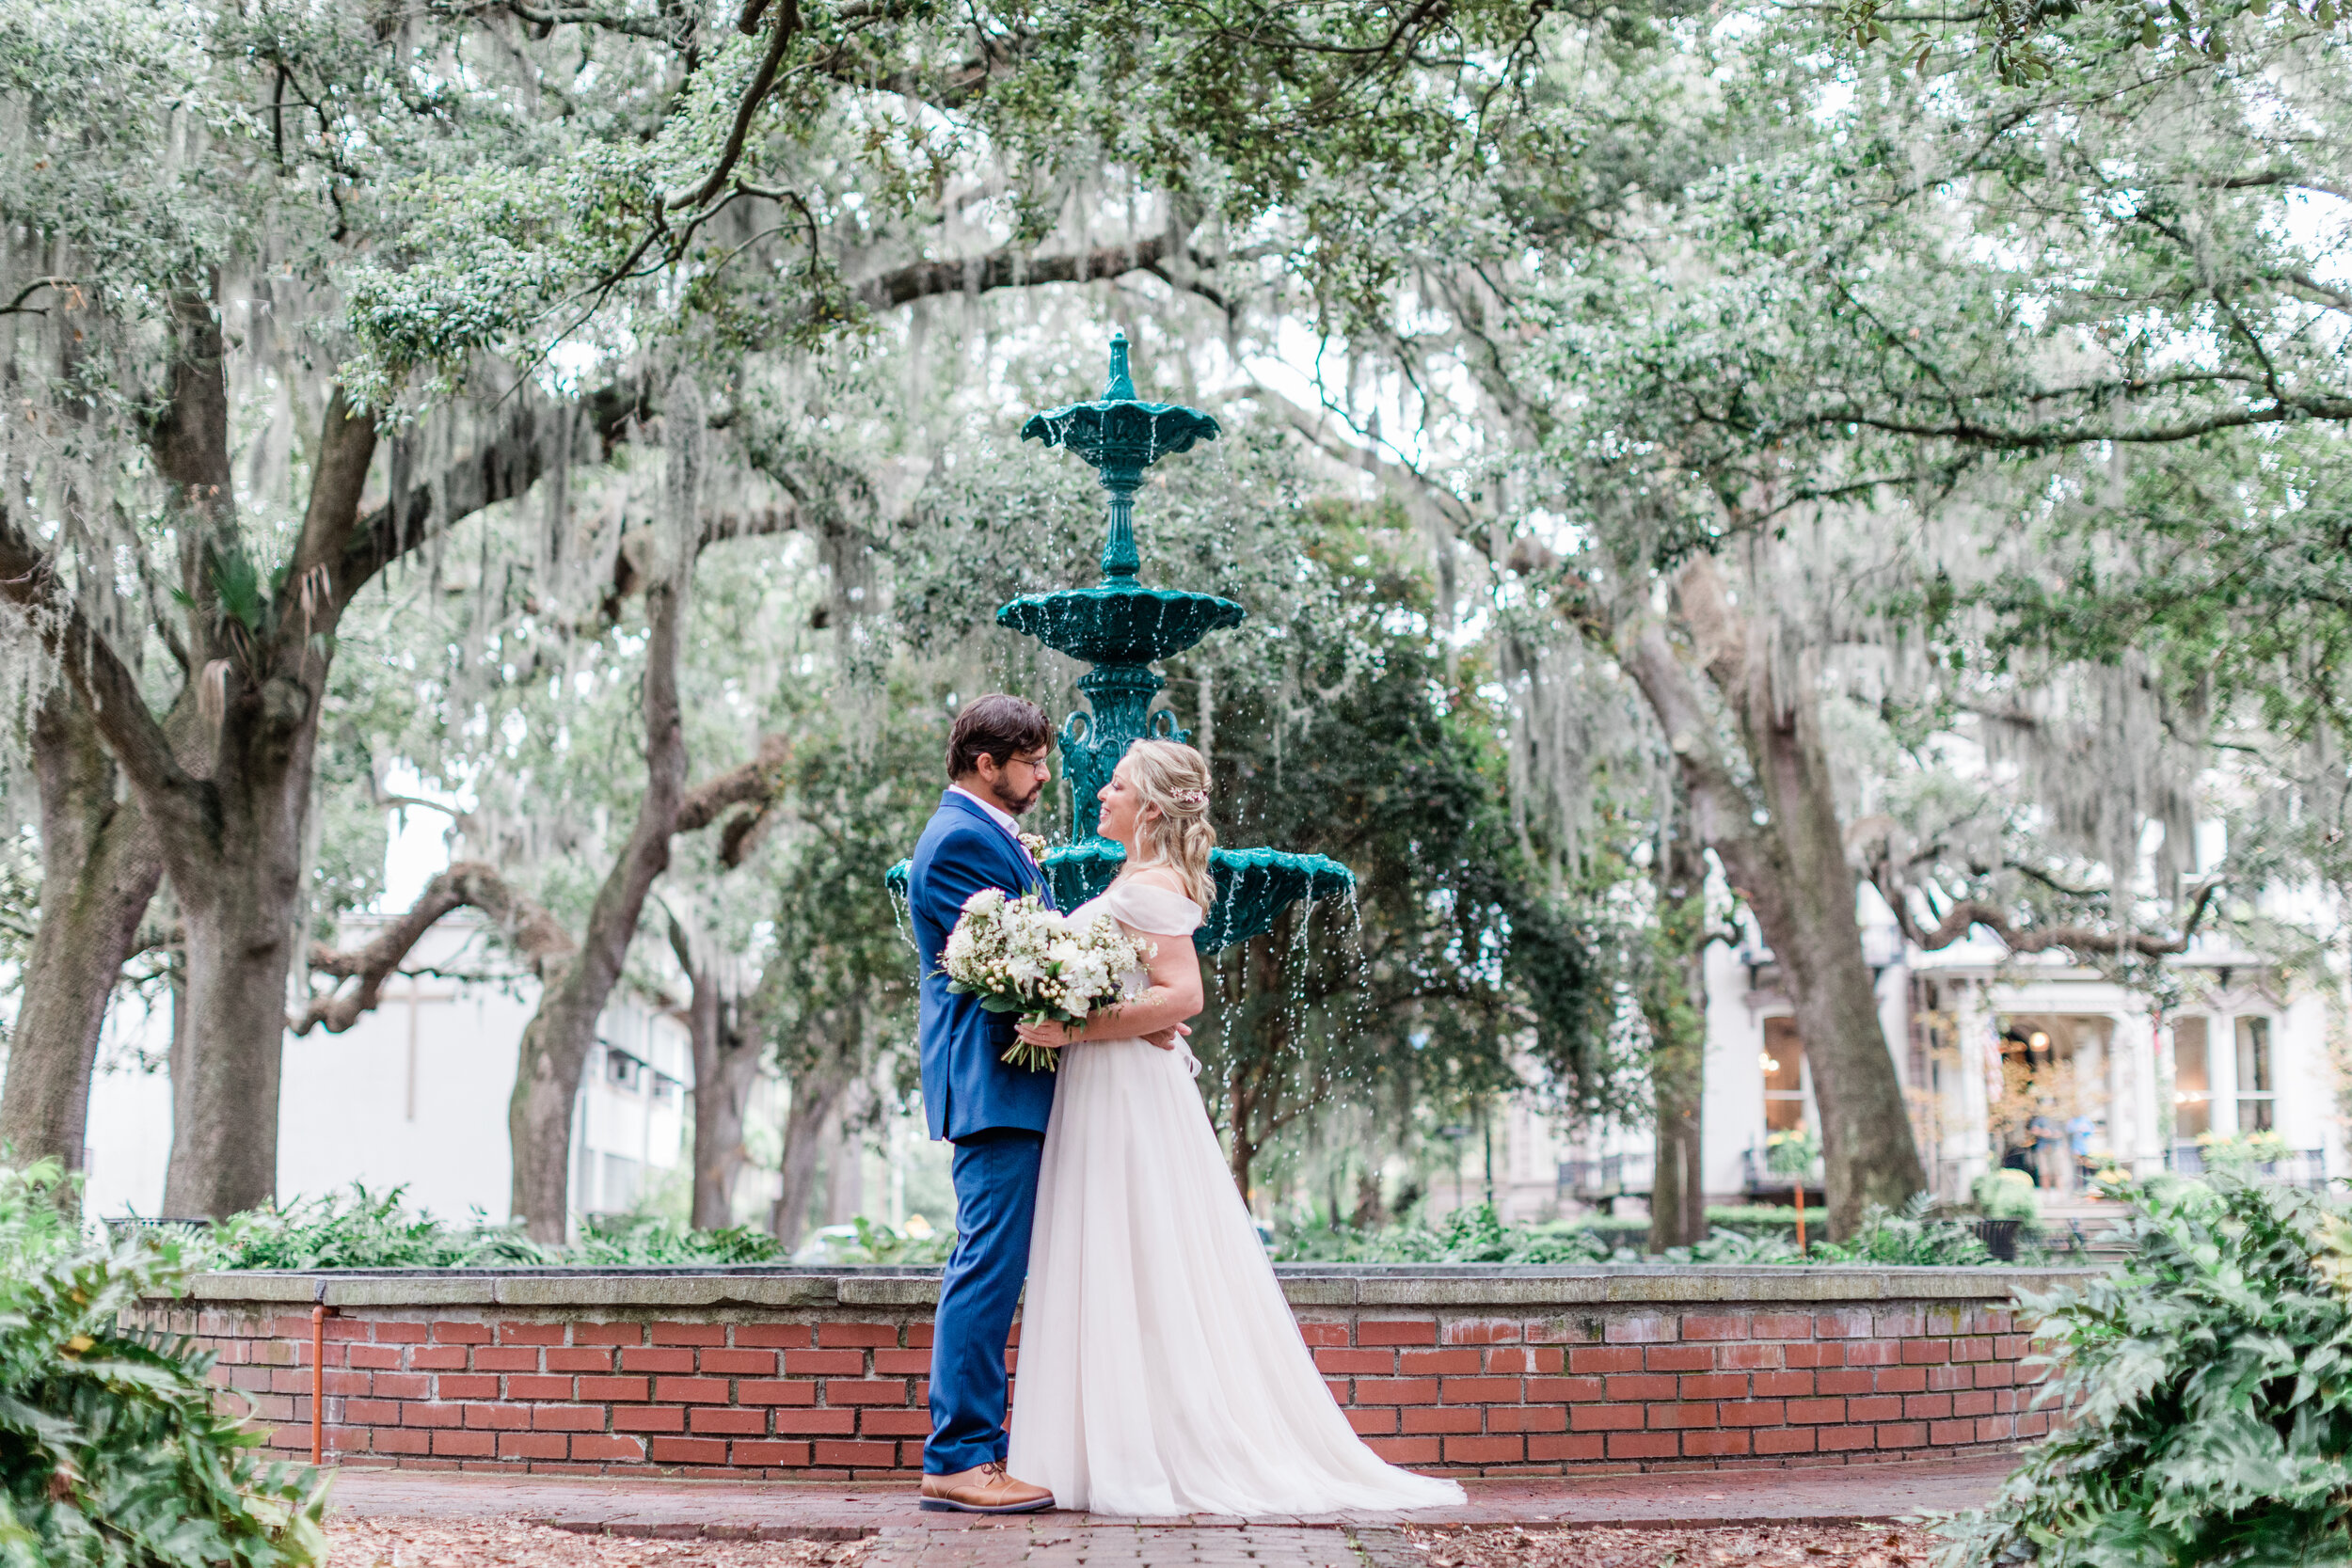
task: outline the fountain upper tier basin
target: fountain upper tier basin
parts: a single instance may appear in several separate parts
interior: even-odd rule
[[[996,617],[1000,625],[1032,637],[1073,657],[1094,664],[1143,665],[1188,649],[1211,631],[1239,626],[1247,613],[1240,604],[1215,595],[1123,584],[1108,584],[1095,588],[1025,595],[1000,606]]]

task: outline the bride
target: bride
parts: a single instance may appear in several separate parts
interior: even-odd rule
[[[1229,1170],[1192,1079],[1200,1066],[1181,1044],[1162,1050],[1136,1036],[1200,1011],[1203,986],[1191,937],[1214,896],[1206,761],[1189,746],[1144,739],[1132,745],[1102,793],[1101,832],[1126,846],[1125,868],[1107,891],[1073,914],[1107,913],[1157,946],[1147,967],[1127,976],[1128,1002],[1075,1029],[1057,1023],[1022,1025],[1024,1039],[1066,1050],[1044,1143],[1010,1428],[1009,1471],[1051,1491],[1060,1508],[1125,1515],[1292,1514],[1445,1506],[1464,1500],[1459,1485],[1387,1465],[1357,1436],[1312,1362]]]

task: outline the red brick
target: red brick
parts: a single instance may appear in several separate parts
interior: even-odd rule
[[[1608,1439],[1608,1458],[1613,1459],[1673,1458],[1678,1456],[1680,1446],[1679,1434],[1670,1432],[1656,1433],[1645,1432],[1633,1433],[1621,1432],[1611,1433]]]
[[[1558,1402],[1576,1402],[1599,1400],[1604,1393],[1603,1380],[1597,1376],[1532,1378],[1527,1381],[1525,1398],[1529,1404]]]
[[[1661,1374],[1614,1375],[1607,1379],[1607,1397],[1613,1402],[1636,1402],[1645,1401],[1674,1399],[1677,1391],[1677,1380],[1672,1376]]]
[[[1808,1428],[1772,1428],[1756,1431],[1754,1434],[1753,1450],[1759,1455],[1782,1455],[1815,1451],[1815,1431]]]
[[[1870,1370],[1844,1368],[1824,1370],[1815,1374],[1816,1392],[1823,1396],[1867,1395],[1872,1392],[1875,1379]]]
[[[402,1405],[402,1425],[409,1427],[458,1427],[463,1425],[463,1410],[461,1405],[409,1402]]]
[[[346,1362],[351,1368],[381,1370],[399,1369],[402,1357],[400,1350],[396,1347],[354,1344],[344,1348]]]
[[[1406,1350],[1398,1353],[1398,1370],[1406,1375],[1476,1376],[1482,1371],[1480,1352],[1473,1348],[1450,1348],[1432,1350]]]
[[[1518,1342],[1521,1338],[1521,1326],[1516,1320],[1457,1320],[1445,1324],[1443,1342],[1450,1345],[1487,1345]]]
[[[853,1409],[830,1409],[784,1407],[773,1412],[773,1429],[778,1434],[832,1435],[847,1436],[855,1433],[858,1412]]]
[[[1522,1382],[1518,1378],[1450,1377],[1441,1380],[1440,1398],[1445,1403],[1518,1403],[1522,1396]]]
[[[696,1434],[766,1435],[769,1429],[769,1411],[764,1409],[698,1407],[690,1412],[690,1430]]]
[[[1580,1462],[1599,1460],[1604,1457],[1604,1438],[1597,1433],[1580,1434],[1532,1434],[1527,1439],[1527,1457],[1532,1461]]]
[[[930,1350],[890,1350],[877,1349],[872,1354],[875,1374],[882,1376],[928,1376],[933,1354]]]
[[[1565,1354],[1562,1349],[1542,1347],[1506,1348],[1487,1350],[1486,1370],[1494,1375],[1522,1374],[1557,1374],[1565,1368]]]
[[[1899,1363],[1902,1341],[1887,1339],[1846,1342],[1842,1347],[1842,1362],[1848,1367],[1891,1367]]]
[[[1705,1431],[1686,1431],[1682,1435],[1682,1454],[1687,1457],[1742,1457],[1751,1451],[1752,1434],[1745,1430],[1708,1430]]]
[[[405,1455],[421,1455],[429,1452],[432,1433],[426,1431],[379,1427],[371,1433],[373,1451],[383,1454]]]
[[[1784,1364],[1784,1348],[1776,1344],[1748,1343],[1720,1344],[1716,1350],[1716,1364],[1719,1370],[1779,1370]]]
[[[1678,1430],[1692,1428],[1710,1428],[1718,1425],[1718,1406],[1710,1402],[1649,1403],[1647,1425],[1651,1430]]]
[[[812,1343],[812,1330],[806,1324],[765,1323],[743,1323],[735,1325],[733,1342],[739,1348],[788,1349],[804,1347]]]
[[[1569,1410],[1571,1431],[1579,1432],[1637,1430],[1645,1426],[1645,1412],[1641,1406],[1629,1404],[1577,1405]]]
[[[379,1371],[373,1375],[373,1392],[379,1397],[396,1397],[405,1399],[423,1399],[429,1395],[430,1377],[421,1373],[395,1373]]]
[[[504,1322],[498,1324],[498,1342],[504,1345],[560,1346],[565,1342],[566,1327],[564,1323],[534,1323]]]
[[[726,1463],[727,1446],[723,1440],[677,1437],[655,1437],[651,1443],[651,1458],[655,1464],[707,1465],[723,1465]]]
[[[1805,1425],[1836,1423],[1843,1420],[1845,1402],[1836,1398],[1788,1401],[1788,1419],[1790,1425]]]
[[[1360,1346],[1388,1345],[1435,1345],[1438,1341],[1436,1322],[1428,1320],[1404,1320],[1364,1319],[1357,1324],[1357,1343]]]
[[[703,1374],[712,1376],[747,1375],[771,1378],[777,1370],[777,1355],[774,1352],[731,1350],[713,1348],[699,1352],[699,1370]]]
[[[810,1462],[810,1446],[805,1443],[739,1440],[732,1445],[733,1463],[739,1466],[787,1467],[806,1466]]]
[[[1522,1406],[1498,1405],[1485,1410],[1488,1431],[1496,1433],[1514,1432],[1561,1432],[1566,1429],[1566,1409],[1560,1406]]]
[[[1992,1414],[1997,1408],[1995,1393],[1990,1391],[1963,1391],[1949,1396],[1953,1415],[1957,1417],[1974,1417]]]
[[[569,1439],[565,1434],[508,1432],[501,1434],[498,1443],[498,1457],[508,1459],[531,1459],[562,1460],[568,1457]]]
[[[1411,1406],[1402,1408],[1402,1431],[1408,1434],[1436,1433],[1476,1433],[1485,1431],[1485,1410],[1474,1406]]]
[[[1951,1391],[1971,1388],[1975,1383],[1974,1373],[1984,1371],[1990,1369],[1961,1366],[1939,1365],[1926,1368],[1927,1387],[1933,1391]]]
[[[342,1395],[356,1395],[364,1396],[372,1392],[373,1380],[368,1373],[330,1370],[324,1372],[322,1379],[324,1392],[330,1396]]]
[[[1440,1462],[1439,1439],[1436,1437],[1367,1438],[1366,1445],[1387,1463],[1403,1465],[1437,1464]]]
[[[1603,1338],[1610,1344],[1650,1344],[1675,1341],[1678,1337],[1677,1321],[1670,1318],[1645,1314],[1612,1322],[1607,1324]]]
[[[1906,1365],[1938,1364],[1951,1360],[1949,1340],[1931,1339],[1904,1340],[1902,1347],[1902,1359]]]
[[[783,1357],[784,1372],[793,1376],[862,1376],[866,1370],[866,1354],[863,1350],[790,1351]]]
[[[1354,1431],[1360,1436],[1383,1435],[1397,1433],[1400,1411],[1395,1407],[1350,1408],[1344,1412]]]
[[[1762,1398],[1809,1397],[1815,1392],[1814,1374],[1808,1371],[1784,1371],[1780,1372],[1757,1372],[1751,1378],[1751,1388],[1755,1396]]]
[[[1973,1443],[1976,1423],[1968,1418],[1931,1422],[1930,1427],[1930,1442],[1941,1446]]]
[[[1865,1309],[1849,1308],[1813,1314],[1815,1338],[1870,1338],[1872,1325],[1869,1313]]]
[[[1751,1334],[1759,1340],[1809,1340],[1814,1335],[1814,1317],[1807,1313],[1757,1313],[1751,1316]]]
[[[585,1400],[630,1402],[646,1401],[649,1397],[649,1379],[643,1377],[604,1376],[585,1376],[578,1379],[579,1398]]]
[[[1719,1404],[1719,1418],[1724,1425],[1740,1427],[1780,1426],[1787,1422],[1787,1410],[1784,1402],[1777,1400],[1742,1402],[1724,1402]]]
[[[436,1343],[470,1345],[490,1343],[494,1338],[490,1325],[478,1322],[442,1321],[432,1323],[430,1331],[431,1338]]]
[[[931,1429],[931,1418],[927,1410],[869,1407],[858,1413],[860,1435],[926,1438]]]
[[[372,1338],[372,1326],[368,1320],[330,1315],[324,1322],[323,1336],[326,1341],[364,1341]],[[176,1333],[202,1332],[191,1323],[186,1322],[184,1314],[174,1314],[179,1321],[169,1331]],[[306,1319],[303,1323],[303,1337],[307,1337],[308,1323]]]
[[[1903,1397],[1905,1418],[1923,1420],[1941,1420],[1949,1418],[1953,1413],[1951,1396],[1920,1394]]]
[[[695,1369],[694,1354],[691,1350],[676,1348],[630,1348],[621,1352],[621,1367],[624,1371],[677,1374],[691,1374]]]
[[[1838,1367],[1844,1364],[1845,1347],[1841,1342],[1791,1343],[1783,1346],[1784,1363],[1791,1369],[1810,1369]]]
[[[2008,1441],[2016,1435],[2018,1418],[2007,1415],[1978,1418],[1976,1424],[1976,1441],[1980,1442],[1997,1442]]]
[[[1926,1370],[1921,1368],[1886,1367],[1879,1369],[1874,1374],[1874,1390],[1883,1393],[1914,1394],[1924,1391],[1926,1387]]]
[[[1313,1354],[1318,1370],[1327,1375],[1368,1374],[1390,1375],[1396,1370],[1397,1353],[1390,1350],[1360,1350],[1332,1347],[1316,1349]]]
[[[826,1403],[833,1405],[905,1405],[908,1402],[907,1383],[902,1380],[862,1380],[836,1378],[825,1382]]]
[[[684,1408],[673,1405],[653,1406],[614,1407],[611,1413],[612,1430],[616,1432],[679,1433],[684,1430]]]
[[[1344,1379],[1325,1381],[1327,1389],[1335,1402],[1343,1405],[1349,1403],[1348,1385]]]
[[[1710,1315],[1701,1314],[1687,1314],[1681,1319],[1680,1329],[1681,1338],[1688,1340],[1734,1340],[1745,1338],[1751,1330],[1747,1314]]]
[[[1906,1422],[1898,1424],[1882,1424],[1877,1428],[1876,1446],[1883,1449],[1917,1448],[1927,1446],[1927,1425],[1922,1422]]]
[[[436,1457],[489,1457],[495,1452],[496,1433],[485,1431],[460,1431],[441,1430],[434,1433],[432,1451]]]
[[[738,1385],[738,1402],[743,1404],[815,1405],[817,1386],[813,1382],[791,1381],[755,1381],[746,1380]]]
[[[658,1321],[651,1325],[650,1341],[657,1345],[722,1346],[727,1342],[725,1325],[722,1323],[692,1323],[671,1321]]]
[[[1517,1464],[1524,1459],[1524,1439],[1517,1435],[1500,1436],[1473,1436],[1449,1435],[1443,1439],[1444,1462],[1451,1464]]]
[[[518,1401],[570,1401],[575,1398],[575,1384],[572,1378],[564,1376],[529,1376],[516,1375],[507,1379],[508,1398]]]
[[[373,1338],[379,1343],[422,1344],[427,1337],[427,1326],[421,1322],[398,1322],[377,1321],[373,1323]],[[330,1327],[335,1320],[329,1318],[328,1323]]]
[[[1344,1323],[1307,1321],[1297,1323],[1303,1341],[1311,1348],[1336,1348],[1347,1346],[1351,1343],[1348,1325]]]
[[[1360,1378],[1356,1381],[1355,1400],[1358,1404],[1423,1404],[1436,1402],[1438,1398],[1438,1379],[1387,1379]]]
[[[1677,1396],[1685,1400],[1743,1399],[1750,1392],[1750,1380],[1746,1375],[1735,1373],[1709,1373],[1681,1377],[1678,1382]]]
[[[1969,1369],[1975,1386],[1979,1387],[2003,1387],[2014,1386],[2020,1381],[2018,1366],[2012,1363],[1996,1363],[1993,1364],[1978,1364]]]
[[[437,1379],[437,1395],[442,1400],[497,1400],[500,1396],[500,1380],[496,1375],[444,1373]]]
[[[817,1342],[819,1347],[839,1348],[881,1346],[895,1348],[900,1343],[897,1326],[889,1323],[827,1322],[818,1324]],[[820,1457],[818,1463],[828,1463]]]
[[[464,1406],[466,1427],[471,1429],[511,1431],[527,1430],[530,1426],[531,1407],[501,1403],[470,1402]]]
[[[343,1402],[342,1420],[353,1425],[397,1424],[399,1418],[399,1404],[394,1401],[349,1399]]]
[[[1714,1364],[1713,1348],[1703,1345],[1668,1345],[1652,1347],[1645,1351],[1644,1364],[1645,1370],[1654,1372],[1691,1372],[1710,1370]]]
[[[1855,1398],[1847,1401],[1847,1419],[1855,1422],[1877,1422],[1899,1419],[1902,1415],[1902,1399],[1899,1396],[1888,1395]]]
[[[815,1465],[839,1465],[854,1467],[885,1467],[895,1465],[898,1456],[897,1445],[886,1442],[868,1442],[818,1440],[813,1445]]]
[[[505,1348],[484,1347],[473,1350],[471,1363],[473,1370],[480,1372],[534,1373],[540,1370],[541,1350],[529,1347],[515,1347]]]
[[[574,1345],[642,1345],[644,1339],[644,1325],[639,1323],[582,1323],[572,1324],[572,1338]]]
[[[607,1413],[604,1407],[588,1405],[538,1405],[531,1410],[532,1429],[540,1431],[602,1431],[606,1425]]]
[[[613,1370],[615,1353],[609,1349],[577,1349],[550,1348],[545,1352],[546,1368],[548,1372],[579,1373],[582,1372],[604,1373]]]
[[[684,1403],[708,1403],[724,1404],[730,1402],[727,1380],[683,1377],[660,1377],[654,1380],[654,1398],[660,1401],[673,1401]]]
[[[1875,1429],[1871,1427],[1840,1425],[1820,1428],[1817,1432],[1817,1451],[1825,1452],[1850,1451],[1874,1449],[1876,1445]]]
[[[1600,1341],[1601,1320],[1590,1318],[1560,1318],[1548,1321],[1530,1322],[1526,1326],[1525,1335],[1527,1342],[1534,1344],[1554,1345],[1592,1344]]]
[[[411,1370],[437,1371],[451,1370],[463,1371],[468,1366],[469,1351],[463,1346],[418,1346],[408,1352],[408,1364]]]

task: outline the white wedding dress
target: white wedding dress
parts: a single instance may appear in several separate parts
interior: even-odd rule
[[[1059,1508],[1129,1516],[1311,1514],[1447,1506],[1465,1500],[1459,1485],[1386,1465],[1357,1436],[1314,1365],[1229,1170],[1193,1080],[1200,1067],[1188,1053],[1128,1038],[1067,1047],[1043,1150],[1010,1424],[1009,1473],[1053,1492]],[[1136,934],[1188,936],[1203,919],[1200,907],[1182,895],[1128,878],[1074,913],[1108,912]],[[1126,977],[1130,994],[1144,984],[1140,969]]]

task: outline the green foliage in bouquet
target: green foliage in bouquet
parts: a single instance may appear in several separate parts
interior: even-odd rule
[[[193,1353],[186,1340],[121,1331],[117,1318],[143,1295],[170,1289],[180,1269],[171,1252],[135,1243],[110,1248],[87,1241],[62,1215],[63,1174],[54,1160],[18,1170],[0,1168],[0,1564],[8,1568],[295,1568],[325,1562],[324,1480],[307,1466],[260,1463],[252,1450],[263,1441],[215,1407],[209,1355]]]
[[[2165,1179],[2127,1192],[2138,1210],[2122,1233],[2136,1247],[2128,1264],[2074,1290],[2025,1300],[2038,1315],[2058,1372],[2043,1396],[2071,1405],[2070,1422],[2036,1448],[1988,1508],[1942,1521],[1941,1568],[2033,1561],[2041,1568],[2171,1568],[2220,1563],[2265,1567],[2352,1561],[2352,1221],[2342,1204],[2298,1189],[2250,1182],[2224,1172],[2203,1182]]]

